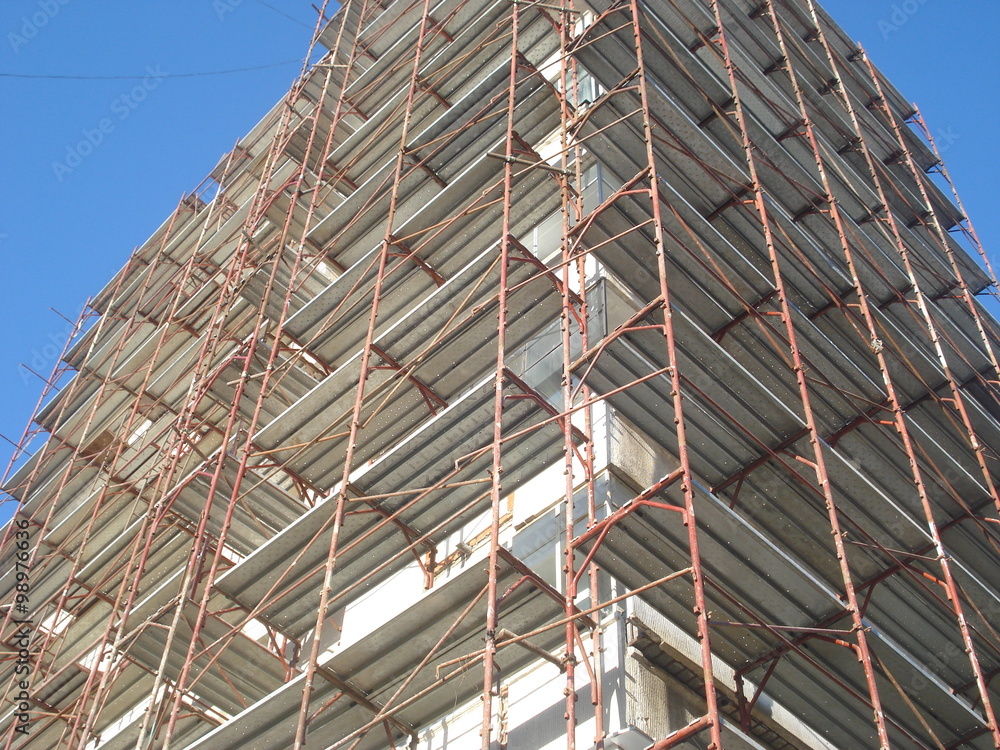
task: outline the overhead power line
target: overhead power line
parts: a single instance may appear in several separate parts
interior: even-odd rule
[[[255,0],[258,4],[279,14],[299,25],[304,27],[311,30],[312,26],[292,16],[278,8],[262,0]]]
[[[52,74],[24,74],[5,72],[0,72],[0,77],[23,79],[72,80],[141,80],[147,78],[149,74],[135,75],[74,75]],[[167,74],[171,78],[183,78],[222,75],[273,68],[293,64],[301,64],[301,60],[297,59],[264,65],[230,69],[226,70]]]

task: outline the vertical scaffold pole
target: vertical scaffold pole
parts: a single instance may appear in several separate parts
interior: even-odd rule
[[[304,245],[299,242],[289,282],[277,320],[269,320],[267,316],[267,303],[273,293],[282,252],[285,246],[295,205],[294,200],[290,206],[277,244],[278,248],[257,314],[250,346],[245,356],[245,365],[234,394],[230,417],[235,420],[249,376],[249,364],[255,355],[257,342],[261,340],[266,329],[270,327],[273,340],[268,356],[268,362],[260,381],[260,392],[256,400],[250,420],[243,430],[245,438],[237,453],[239,459],[209,572],[202,580],[202,592],[187,651],[181,670],[175,682],[174,698],[163,742],[163,750],[169,750],[182,707],[182,701],[192,666],[196,658],[196,647],[208,615],[208,608],[216,578],[222,562],[222,555],[235,508],[240,497],[242,483],[249,469],[249,461],[252,451],[252,438],[256,431],[273,371],[273,366],[280,347],[281,335],[286,320],[295,277],[302,259]],[[321,94],[312,115],[312,123],[305,153],[310,155],[333,69],[328,67]],[[210,504],[217,490],[226,455],[221,453],[212,480],[207,503]],[[298,171],[292,191],[298,194],[305,176],[307,164],[303,163]],[[321,9],[317,23],[322,24],[323,13]]]
[[[884,215],[878,222],[887,228],[892,242],[900,257],[912,288],[924,327],[952,394],[952,406],[959,416],[966,430],[966,437],[975,454],[988,492],[998,510],[1000,510],[1000,494],[987,464],[983,446],[980,442],[970,419],[963,394],[951,367],[927,298],[912,263],[911,258],[895,216],[889,207],[888,192],[875,158],[869,148],[854,104],[843,83],[843,77],[818,18],[814,12],[814,19],[831,67],[837,74],[839,97],[850,118],[871,179],[881,202],[881,211]]]
[[[368,378],[383,286],[393,241],[392,237],[400,187],[406,165],[407,146],[414,102],[418,93],[422,56],[430,27],[430,0],[423,0],[420,25],[403,118],[399,147],[396,157],[386,223],[386,230],[381,244],[378,265],[365,341],[360,360],[359,380],[356,389],[342,476],[335,507],[332,534],[323,572],[323,579],[317,616],[305,672],[302,697],[294,737],[294,750],[301,750],[305,747],[310,713],[310,704],[320,656],[322,635],[332,592],[332,581],[338,555],[339,539],[346,507],[349,480],[360,428],[366,383]]]
[[[935,548],[950,602],[977,685],[991,724],[995,724],[988,692],[980,662],[962,606],[959,592],[944,545],[906,416],[888,365],[884,347],[876,344],[880,339],[878,327],[848,237],[839,203],[834,193],[816,131],[797,75],[784,29],[773,0],[767,0],[768,12],[785,61],[785,68],[791,82],[808,141],[822,185],[829,214],[837,230],[839,240],[858,300],[858,306],[866,326],[872,350],[878,363],[895,427],[909,461],[912,478]]]
[[[663,199],[660,189],[660,179],[654,147],[654,137],[648,89],[648,77],[643,52],[642,14],[639,0],[629,0],[637,65],[637,79],[641,106],[643,134],[647,164],[657,270],[663,319],[663,330],[668,359],[668,368],[681,474],[680,478],[684,504],[684,523],[687,528],[694,600],[694,613],[697,619],[697,636],[699,643],[706,704],[706,718],[710,734],[709,750],[723,750],[721,730],[722,726],[715,683],[704,574],[700,554],[693,476],[687,442],[683,392],[674,331],[661,206]]]
[[[180,449],[198,420],[198,408],[221,369],[216,359],[220,349],[227,340],[226,325],[229,312],[242,284],[243,272],[262,260],[256,257],[260,251],[253,239],[253,232],[244,229],[239,245],[229,262],[219,294],[206,327],[206,333],[194,366],[194,373],[181,411],[177,418],[171,459],[166,468],[157,478],[156,492],[166,509],[181,489],[174,486],[174,480],[181,467],[184,451]],[[143,717],[134,748],[139,750],[157,734],[161,711],[166,702],[168,689],[166,670],[169,655],[179,627],[186,597],[198,586],[195,571],[208,549],[207,525],[210,507],[202,511],[178,592],[178,599],[167,632],[164,649],[155,675],[149,703]],[[286,97],[273,143],[268,153],[261,179],[253,198],[249,215],[252,221],[262,216],[273,198],[269,192],[295,111],[294,104],[300,93],[300,82],[295,85]],[[224,437],[217,460],[222,462],[237,423],[231,412],[223,432]],[[226,354],[226,361],[236,361],[247,342],[242,342]],[[151,525],[147,535],[146,548],[151,544],[161,518],[159,514]],[[136,571],[136,585],[143,572],[141,565]]]
[[[989,276],[992,285],[989,294],[996,299],[1000,296],[1000,282],[976,230],[971,218],[968,213],[943,159],[941,151],[918,106],[914,104],[915,113],[913,117],[915,123],[930,146],[937,160],[936,168],[947,183],[954,200],[962,215],[959,221],[959,228],[967,237],[979,255]]]
[[[502,457],[504,394],[506,375],[506,334],[508,310],[508,279],[511,245],[511,211],[515,134],[514,130],[517,77],[519,66],[518,41],[520,6],[514,2],[511,12],[511,57],[507,95],[506,128],[503,174],[502,225],[500,245],[497,338],[497,354],[494,378],[494,414],[492,445],[490,499],[491,503],[486,621],[485,626],[484,674],[482,700],[481,750],[490,750],[492,734],[493,694],[496,678],[495,674],[499,609],[497,577],[499,562],[501,503],[504,496],[502,486]]]
[[[813,468],[825,502],[846,598],[846,606],[851,615],[855,637],[857,655],[862,666],[874,717],[875,726],[881,750],[889,750],[890,744],[866,629],[856,593],[838,510],[824,457],[824,442],[819,432],[811,404],[811,396],[804,362],[799,348],[792,310],[785,285],[777,246],[773,236],[767,196],[757,170],[755,147],[750,138],[746,116],[740,95],[738,73],[729,50],[727,33],[718,0],[711,0],[710,4],[716,22],[720,55],[725,67],[735,108],[736,119],[750,177],[754,204],[760,220],[767,252],[771,266],[781,314],[813,455]]]
[[[560,165],[562,173],[559,179],[561,206],[561,230],[560,254],[562,286],[560,323],[563,355],[561,384],[563,403],[562,415],[564,476],[564,614],[566,618],[564,650],[566,743],[567,750],[575,750],[577,724],[576,645],[581,635],[577,621],[573,618],[578,590],[573,542],[576,516],[574,464],[575,453],[572,414],[574,400],[572,378],[572,352],[573,320],[577,319],[581,334],[586,322],[574,305],[571,290],[571,228],[581,212],[577,201],[581,189],[579,148],[570,145],[569,130],[573,115],[570,99],[577,103],[573,58],[566,53],[575,16],[572,3],[562,0],[559,16],[560,62],[558,93],[560,108]],[[571,165],[576,178],[574,191],[570,176]]]
[[[122,576],[104,631],[98,640],[95,653],[104,654],[111,660],[109,667],[102,671],[99,683],[82,692],[81,701],[93,698],[81,737],[88,737],[121,668],[128,663],[120,648],[128,636],[127,622],[140,590],[138,583],[145,568],[157,525],[158,496],[154,490],[147,499],[147,512],[132,544],[128,560],[122,567]],[[176,323],[176,316],[186,297],[184,291],[198,264],[198,252],[205,238],[206,231],[221,204],[218,194],[210,206],[199,237],[188,260],[175,273],[176,282],[172,284],[174,291],[165,314],[158,324],[161,328],[152,352],[148,357],[144,369],[142,381],[135,393],[144,394],[154,376],[160,355],[168,339],[185,328],[180,323],[172,334],[171,326]],[[97,521],[107,488],[98,499],[80,549],[89,541],[92,528]],[[155,468],[147,471],[141,477],[137,498],[141,499],[147,488],[155,486]],[[129,426],[139,413],[140,399],[135,400],[128,422]],[[229,155],[223,177],[228,174],[233,162],[233,154]],[[150,440],[158,440],[165,435],[156,435]],[[117,467],[118,457],[117,453],[112,465]],[[102,659],[96,659],[94,669],[101,663]],[[160,252],[165,252],[165,243]]]
[[[903,127],[894,114],[889,104],[876,71],[867,55],[863,54],[865,65],[877,93],[877,106],[890,126],[902,154],[908,170],[919,192],[926,221],[930,224],[930,237],[935,240],[948,261],[961,292],[961,298],[975,324],[983,346],[993,368],[992,383],[1000,382],[1000,363],[980,309],[975,300],[957,259],[949,237],[943,226],[937,210],[930,196],[925,181],[926,177],[918,167],[903,133]]]

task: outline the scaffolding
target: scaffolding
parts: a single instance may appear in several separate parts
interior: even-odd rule
[[[115,749],[599,749],[999,748],[1000,652],[1000,326],[981,302],[1000,286],[923,119],[814,0],[350,0],[333,12],[321,7],[302,73],[284,99],[227,155],[82,312],[2,479],[3,493],[18,510],[2,536],[3,747]]]

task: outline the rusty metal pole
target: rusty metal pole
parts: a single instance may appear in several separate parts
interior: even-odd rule
[[[884,95],[881,84],[869,59],[865,56],[865,61],[879,96],[879,108],[889,123],[920,196],[926,219],[930,225],[930,233],[947,259],[961,291],[961,298],[974,322],[986,353],[992,365],[994,374],[991,382],[994,386],[1000,382],[1000,363],[981,311],[974,298],[951,245],[949,236],[942,223],[925,183],[926,178],[917,165],[911,150],[903,134],[903,127],[893,113]],[[981,254],[994,286],[996,281],[992,268],[974,230],[970,230],[975,245]],[[952,186],[953,194],[958,197],[950,178],[946,178]],[[943,169],[943,163],[934,146],[935,152]],[[921,127],[927,128],[920,119]],[[930,138],[929,131],[925,131]]]
[[[1000,363],[980,309],[975,300],[959,264],[934,204],[928,192],[925,182],[925,176],[918,167],[903,133],[902,126],[892,111],[885,96],[881,83],[873,65],[867,55],[863,55],[867,70],[878,94],[877,107],[882,113],[894,135],[910,174],[919,193],[925,217],[922,221],[929,224],[929,234],[936,242],[948,261],[961,293],[961,299],[975,324],[985,352],[993,368],[992,385],[1000,384]],[[987,260],[987,267],[992,276],[992,269]]]
[[[294,750],[301,750],[305,747],[308,728],[310,701],[316,675],[321,648],[320,643],[331,593],[332,581],[337,559],[340,532],[343,522],[347,497],[347,488],[360,429],[366,382],[368,378],[378,316],[380,300],[393,240],[392,236],[400,186],[406,164],[407,145],[414,102],[418,92],[420,66],[429,28],[430,0],[424,0],[417,43],[406,101],[399,146],[395,162],[385,233],[380,250],[379,261],[365,341],[360,361],[359,381],[356,390],[342,478],[337,498],[331,539],[325,564],[319,606],[305,673],[302,698],[295,730]]]
[[[288,313],[295,280],[302,258],[305,243],[299,243],[290,277],[289,284],[284,294],[281,311],[270,332],[273,339],[252,416],[245,428],[245,439],[238,453],[239,461],[210,569],[202,583],[203,590],[189,645],[181,671],[175,682],[175,696],[163,742],[163,750],[168,750],[174,733],[188,676],[196,656],[196,643],[206,620],[214,583],[222,561],[222,551],[240,493],[243,480],[249,468],[249,460],[252,449],[252,439],[259,421],[276,358],[281,346],[280,338]],[[261,330],[265,327],[267,302],[272,294],[281,257],[280,251],[275,257],[258,312],[251,345],[246,355],[247,366],[253,356],[255,343],[262,337]],[[333,68],[327,68],[321,95],[312,115],[312,123],[305,154],[310,155],[323,110],[322,105],[331,82]],[[284,248],[296,205],[293,200],[289,206],[278,242],[278,248]],[[235,417],[248,377],[247,367],[244,367],[233,401],[231,417]],[[299,193],[308,165],[304,163],[298,171],[293,192]],[[208,503],[216,489],[222,466],[221,459],[213,476]],[[320,32],[325,6],[320,11],[314,36],[314,43]],[[342,39],[343,25],[332,54],[335,55]],[[330,139],[333,135],[334,125],[330,126]],[[340,93],[346,89],[346,80]],[[310,202],[315,203],[315,194]]]
[[[990,294],[996,299],[1000,293],[1000,284],[995,271],[963,202],[946,166],[937,143],[918,106],[914,104],[915,113],[914,120],[933,152],[938,161],[937,168],[948,185],[953,198],[963,217],[959,222],[960,229],[968,238],[980,257],[992,283]]]
[[[159,495],[156,481],[152,481],[148,471],[142,478],[143,486],[140,497],[151,484],[155,486],[148,500],[148,508],[133,544],[105,630],[96,648],[103,652],[108,646],[108,641],[114,633],[109,653],[113,656],[119,653],[120,646],[126,637],[126,623],[139,591],[139,581],[145,569],[147,559],[155,538],[155,531],[159,522],[157,508]],[[173,285],[174,291],[167,313],[160,323],[162,327],[155,346],[147,361],[142,383],[137,392],[144,393],[153,375],[160,352],[170,336],[169,328],[185,298],[183,291],[197,264],[198,250],[204,240],[207,227],[212,220],[216,205],[214,200],[204,221],[201,234],[193,249],[191,256],[178,273],[180,281]],[[126,660],[119,658],[101,676],[101,680],[95,690],[94,703],[88,714],[84,737],[95,720],[103,703],[102,697],[111,686],[118,668]],[[233,161],[231,153],[224,173],[228,174]],[[118,614],[118,627],[114,626]],[[88,691],[82,693],[85,700]],[[150,439],[158,440],[162,435]],[[96,510],[92,521],[96,521]]]
[[[64,358],[67,354],[72,343],[81,332],[86,328],[88,319],[98,313],[90,307],[92,300],[88,299],[74,323],[65,341],[37,400],[27,423],[17,443],[0,481],[0,487],[4,487],[14,472],[18,461],[27,452],[30,441],[42,430],[34,423],[51,393],[58,388],[59,381],[69,366],[64,363]],[[8,528],[0,542],[0,548],[7,544],[12,529]],[[136,261],[133,254],[125,264],[126,270]],[[24,485],[26,494],[28,484]]]
[[[853,104],[848,93],[844,90],[842,100],[850,115],[870,174],[883,208],[884,218],[880,220],[888,228],[893,243],[902,261],[915,296],[917,306],[929,339],[952,393],[952,406],[959,416],[967,432],[966,436],[982,471],[985,484],[996,507],[1000,511],[1000,493],[992,477],[984,451],[969,417],[963,394],[950,366],[938,327],[931,311],[931,307],[911,261],[910,254],[893,213],[889,208],[887,190],[874,157],[869,150]],[[882,92],[873,69],[869,66],[877,91]]]
[[[163,251],[170,236],[177,218],[183,205],[183,199],[172,216],[160,247],[141,287],[129,324],[134,324],[149,291],[153,275],[164,255]],[[103,394],[111,388],[110,380],[123,351],[129,336],[122,334],[108,365],[107,374],[103,379],[88,420],[93,418]],[[89,670],[86,683],[81,693],[81,704],[71,726],[69,741],[72,742],[84,711],[95,676],[98,671],[106,644],[102,643],[101,650],[93,667]],[[109,494],[109,484],[105,484],[102,488],[87,526],[87,539]],[[136,396],[122,429],[123,434],[130,434],[135,420],[140,412],[142,390]],[[126,447],[125,441],[119,441],[108,469],[109,476],[114,476],[116,467]],[[81,564],[86,543],[80,545],[67,578],[72,581]],[[63,590],[57,610],[56,618],[64,607],[69,590],[68,586]],[[148,369],[152,369],[155,356],[155,351]],[[87,735],[85,730],[81,737],[84,742]],[[82,445],[85,438],[81,438]]]
[[[664,338],[668,357],[670,383],[681,475],[681,489],[684,499],[684,520],[687,530],[695,602],[694,613],[697,619],[697,635],[699,643],[706,704],[706,725],[710,733],[709,750],[723,750],[720,717],[714,675],[708,611],[705,593],[705,580],[700,554],[693,477],[687,443],[681,375],[679,371],[673,322],[661,207],[660,177],[653,143],[654,137],[648,90],[648,79],[643,53],[643,35],[639,0],[630,0],[632,22],[647,163],[657,269],[660,288]]]
[[[88,463],[88,459],[81,455],[100,404],[101,397],[110,387],[111,376],[124,347],[124,337],[111,353],[97,363],[90,363],[97,342],[106,322],[113,317],[110,311],[101,318],[94,335],[94,339],[80,366],[81,370],[73,382],[68,393],[71,397],[82,383],[90,382],[86,367],[100,368],[106,365],[108,372],[103,378],[82,425],[70,433],[79,442],[60,477],[54,497],[59,498],[75,473],[78,463]],[[119,299],[119,293],[132,268],[138,263],[138,251],[135,251],[119,275],[111,296],[111,308],[116,304],[123,304],[130,298],[137,295],[136,305],[142,302],[149,287],[149,279],[159,262],[160,254],[156,255],[146,270],[146,279],[137,291],[132,291],[123,299]],[[37,688],[37,679],[44,666],[43,654],[47,654],[50,644],[56,638],[54,629],[46,632],[39,650],[40,656],[33,666],[32,683]],[[65,611],[69,591],[65,587],[56,597],[55,611],[49,616],[54,623],[59,620]],[[103,502],[110,492],[106,484],[95,502],[95,507],[87,526],[86,537]],[[161,246],[167,242],[174,224],[184,205],[183,198],[168,223]],[[57,502],[51,502],[45,521],[41,522],[41,534],[48,529],[57,506]],[[71,561],[70,581],[82,562],[82,544]],[[122,430],[130,431],[140,401],[137,397]],[[65,398],[56,419],[56,429],[73,398]],[[124,447],[121,443],[116,449],[109,473],[114,474],[114,466]],[[126,322],[126,326],[136,325],[136,310]],[[40,604],[38,611],[50,604],[50,600]],[[88,674],[88,683],[93,677],[93,669]],[[78,711],[74,719],[74,727],[80,716]],[[87,697],[84,690],[83,699]],[[40,546],[35,549],[36,554]]]
[[[181,446],[197,420],[198,407],[221,370],[215,362],[215,355],[226,340],[225,325],[232,301],[239,289],[243,271],[253,263],[253,251],[257,250],[251,236],[246,234],[232,257],[206,329],[205,339],[200,349],[187,395],[176,423],[175,446]],[[168,658],[180,621],[184,602],[196,583],[195,567],[207,550],[206,528],[210,509],[206,508],[201,515],[178,594],[180,598],[169,626],[164,651],[155,676],[149,705],[144,713],[134,750],[141,750],[151,723],[156,720],[162,702],[166,699],[165,672]],[[254,197],[250,216],[259,216],[271,202],[268,191],[281,149],[281,137],[276,137],[263,172],[263,176]],[[172,482],[182,463],[183,451],[175,449],[166,469],[158,476],[157,493],[166,504],[177,493]],[[288,93],[278,128],[279,134],[287,132],[300,88],[296,86]],[[228,441],[235,427],[235,420],[231,414],[224,430],[224,440],[217,460],[223,461]],[[237,346],[228,356],[226,361],[231,363],[242,346]],[[157,525],[154,521],[149,537],[151,541]],[[135,578],[141,577],[141,567]]]
[[[870,338],[869,344],[878,362],[895,426],[909,461],[913,481],[932,537],[951,605],[988,718],[993,727],[995,741],[1000,741],[996,734],[995,721],[990,704],[990,698],[974,643],[963,611],[957,586],[943,542],[914,445],[914,441],[890,371],[883,346],[878,345],[879,333],[869,302],[868,294],[863,285],[847,235],[839,204],[835,196],[812,120],[794,66],[784,30],[773,0],[767,0],[768,12],[785,61],[785,66],[791,82],[828,205],[858,298],[858,304]]]
[[[503,210],[500,249],[500,273],[498,297],[497,352],[494,380],[494,415],[492,449],[490,498],[491,504],[487,602],[485,630],[484,677],[482,699],[481,750],[491,750],[493,693],[496,676],[494,672],[499,614],[497,577],[499,562],[501,503],[503,499],[502,478],[502,458],[504,394],[506,375],[506,341],[508,286],[508,276],[512,239],[510,235],[515,133],[514,129],[517,77],[519,66],[518,39],[520,6],[515,3],[511,11],[511,57],[507,95],[506,128],[503,174]]]
[[[569,175],[571,163],[577,176],[580,169],[579,148],[574,149],[572,162],[569,130],[573,115],[570,97],[575,91],[575,70],[571,69],[571,58],[567,53],[571,30],[575,17],[572,8],[563,0],[559,14],[560,62],[558,93],[560,109],[560,165],[562,173],[559,179],[561,207],[561,230],[560,253],[562,285],[560,322],[563,363],[561,386],[564,412],[561,422],[563,434],[564,492],[564,563],[563,567],[564,595],[564,615],[568,618],[574,614],[578,590],[573,544],[576,515],[574,464],[575,450],[572,411],[574,397],[572,379],[572,355],[573,319],[577,320],[581,330],[585,323],[574,305],[571,294],[571,242],[570,231],[579,208],[576,204]],[[575,750],[577,722],[576,667],[576,644],[579,637],[578,623],[571,619],[565,626],[563,667],[565,671],[565,725],[567,750]],[[581,182],[577,179],[576,183],[578,196]],[[574,106],[579,99],[573,97]]]
[[[786,336],[813,455],[812,465],[825,502],[845,593],[847,608],[851,615],[857,646],[857,655],[862,666],[873,711],[874,720],[881,750],[888,750],[890,743],[876,678],[873,661],[860,606],[856,594],[837,506],[825,461],[823,440],[818,430],[811,404],[811,396],[804,362],[799,349],[793,315],[784,281],[777,247],[772,230],[767,197],[756,167],[755,147],[750,138],[745,113],[740,95],[737,70],[730,55],[726,30],[718,0],[711,0],[712,11],[717,25],[720,56],[725,66],[734,104],[740,138],[751,180],[751,188],[755,207],[761,222],[767,252],[770,262]]]

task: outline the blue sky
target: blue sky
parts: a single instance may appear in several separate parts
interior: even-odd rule
[[[75,320],[88,296],[96,294],[128,257],[168,216],[184,193],[191,191],[245,132],[252,128],[290,86],[300,68],[316,14],[308,2],[241,0],[192,0],[109,2],[90,0],[5,0],[0,11],[0,73],[112,76],[139,75],[145,80],[61,80],[0,78],[0,160],[4,177],[0,186],[0,296],[3,305],[0,346],[0,434],[17,441],[43,386],[21,363],[48,377],[69,327],[50,307]],[[285,64],[240,73],[193,77],[181,75],[278,64]],[[0,439],[3,465],[14,448]],[[91,150],[79,144],[88,136],[99,144]]]
[[[294,0],[194,0],[106,2],[99,0],[5,0],[0,11],[0,73],[25,75],[144,76],[144,80],[61,80],[0,77],[0,160],[4,177],[0,186],[0,434],[16,441],[29,417],[43,383],[19,365],[23,363],[47,377],[69,326],[50,307],[74,319],[89,295],[96,294],[127,258],[167,217],[183,194],[193,189],[232,146],[287,90],[305,53],[315,12],[309,2]],[[1000,165],[996,123],[1000,121],[1000,55],[995,40],[1000,30],[1000,5],[994,0],[827,0],[825,6],[907,96],[921,106],[988,250],[1000,250],[1000,221],[993,191]],[[190,76],[185,74],[270,66],[226,75]],[[13,447],[0,439],[0,458],[5,466]],[[96,147],[78,146],[89,137]]]

